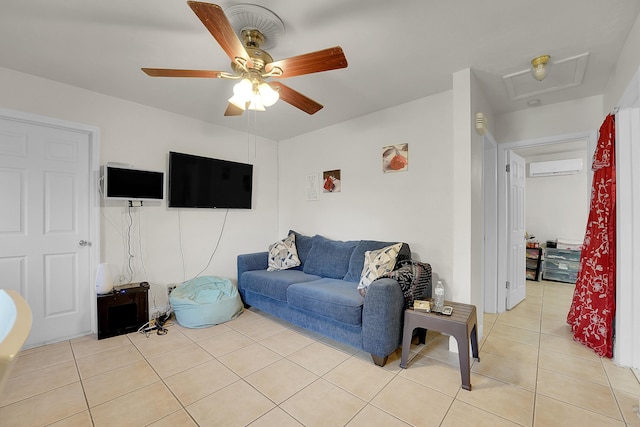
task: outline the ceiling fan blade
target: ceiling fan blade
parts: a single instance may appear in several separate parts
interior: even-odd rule
[[[192,1],[188,1],[187,3],[220,45],[233,63],[237,57],[249,60],[249,56],[240,40],[237,36],[221,7],[215,4]]]
[[[271,86],[279,89],[279,95],[280,99],[301,110],[311,115],[323,108],[323,105],[322,105],[289,87],[279,82],[270,82]]]
[[[222,71],[208,70],[195,70],[173,69],[151,68],[141,68],[142,71],[148,75],[154,77],[184,77],[207,78],[221,78]]]
[[[243,114],[244,110],[231,103],[228,103],[227,109],[225,111],[224,116],[239,116]]]
[[[346,58],[341,47],[337,46],[319,51],[305,54],[277,61],[267,64],[265,71],[269,72],[275,67],[280,68],[283,72],[281,76],[274,75],[273,78],[285,78],[343,68],[347,68],[348,64]]]

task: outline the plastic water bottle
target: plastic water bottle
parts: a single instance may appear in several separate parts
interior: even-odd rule
[[[441,280],[438,280],[434,290],[434,296],[433,300],[434,306],[433,311],[438,312],[442,312],[444,305],[444,299],[445,293],[444,286]]]

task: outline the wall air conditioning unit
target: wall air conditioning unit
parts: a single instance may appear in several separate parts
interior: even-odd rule
[[[576,174],[582,171],[583,167],[583,159],[580,158],[570,159],[551,161],[529,163],[529,177],[536,177],[555,176]]]

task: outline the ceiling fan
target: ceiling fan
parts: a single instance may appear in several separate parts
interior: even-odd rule
[[[273,45],[284,31],[284,25],[274,13],[260,6],[243,4],[228,8],[229,18],[219,5],[194,1],[187,1],[189,6],[220,45],[231,60],[233,72],[210,70],[198,70],[147,68],[142,68],[143,72],[152,77],[187,77],[232,79],[241,80],[234,87],[234,94],[230,100],[224,116],[239,116],[247,109],[261,111],[280,99],[309,114],[313,114],[322,109],[322,105],[286,85],[270,79],[281,79],[347,67],[347,61],[341,47],[337,46],[276,61],[262,47],[267,48],[267,44]],[[240,36],[236,34],[230,18],[235,22]]]

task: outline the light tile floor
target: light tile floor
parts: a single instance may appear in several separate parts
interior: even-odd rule
[[[98,341],[94,335],[23,351],[0,399],[0,426],[279,426],[595,426],[640,426],[640,420],[634,411],[640,397],[640,386],[634,374],[573,341],[565,320],[574,287],[552,282],[527,282],[527,299],[510,312],[484,315],[484,337],[480,343],[481,362],[472,365],[472,392],[461,390],[457,355],[448,351],[448,337],[430,331],[426,345],[413,345],[408,370],[399,369],[400,349],[392,356],[384,368],[376,367],[364,353],[304,331],[252,309],[231,322],[204,329],[187,329],[174,324],[166,336],[133,334]]]

